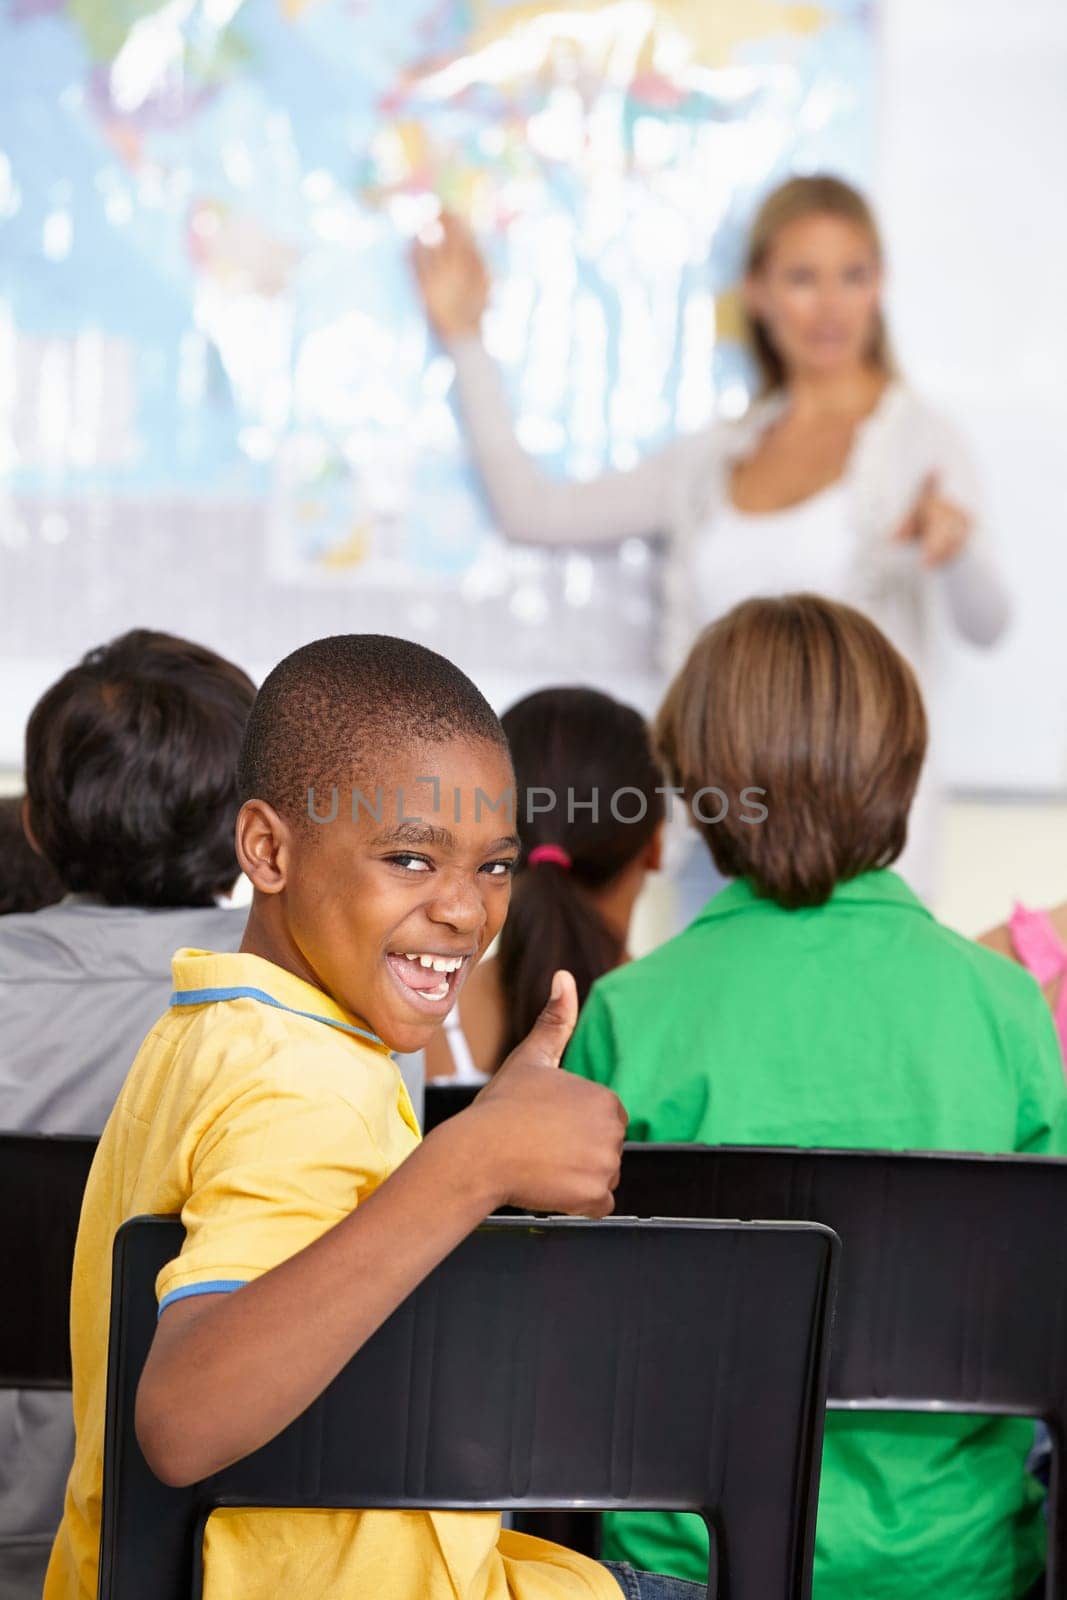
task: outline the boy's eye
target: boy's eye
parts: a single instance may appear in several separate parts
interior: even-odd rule
[[[514,874],[516,863],[516,859],[500,860],[487,863],[481,870],[487,874],[496,877],[508,877]]]
[[[409,853],[393,854],[387,858],[391,864],[395,864],[408,871],[415,872],[422,872],[430,870],[431,863],[425,857]]]

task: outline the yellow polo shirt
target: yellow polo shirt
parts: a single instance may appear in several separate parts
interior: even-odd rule
[[[419,1132],[404,1085],[386,1047],[321,991],[257,956],[182,950],[175,956],[173,1004],[143,1043],[102,1137],[86,1189],[75,1256],[71,1316],[76,1454],[44,1589],[44,1600],[92,1600],[97,1591],[111,1258],[115,1231],[138,1213],[180,1214],[187,1233],[181,1254],[160,1273],[156,1287],[161,1306],[182,1295],[232,1291],[306,1247],[372,1193],[418,1144]],[[618,1585],[605,1570],[582,1556],[501,1528],[496,1513],[284,1511],[218,1512],[209,1523],[205,1552],[205,1600],[319,1600],[618,1600]]]

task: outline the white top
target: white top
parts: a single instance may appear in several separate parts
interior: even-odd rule
[[[429,1080],[430,1083],[453,1084],[486,1084],[489,1080],[489,1075],[477,1069],[469,1043],[463,1030],[458,1001],[443,1021],[442,1035],[452,1057],[455,1072],[450,1076]]]
[[[727,497],[695,546],[694,579],[700,612],[710,622],[743,601],[755,597],[775,597],[808,590],[848,603],[856,602],[855,541],[850,530],[846,490],[840,481],[801,502],[780,510],[764,513],[743,512]]]

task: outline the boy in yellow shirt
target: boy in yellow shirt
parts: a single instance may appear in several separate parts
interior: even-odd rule
[[[238,858],[255,891],[240,954],[177,953],[171,1008],[146,1038],[104,1133],[86,1192],[75,1260],[71,1318],[77,1452],[45,1587],[45,1600],[92,1600],[97,1586],[111,1244],[118,1225],[138,1212],[181,1213],[186,1242],[157,1280],[161,1319],[137,1395],[137,1434],[152,1470],[173,1485],[197,1481],[261,1446],[300,1414],[430,1269],[499,1204],[601,1216],[611,1211],[626,1117],[613,1093],[555,1069],[575,1023],[574,981],[559,973],[539,1022],[472,1108],[421,1141],[391,1050],[422,1048],[504,920],[518,844],[509,797],[514,781],[504,735],[489,705],[456,667],[420,646],[381,636],[339,636],[298,649],[267,678],[250,716],[239,772]],[[611,1595],[703,1594],[703,1589],[603,1565],[501,1528],[496,1514],[300,1511],[218,1512],[209,1525],[205,1555],[206,1600],[357,1600],[610,1600]]]

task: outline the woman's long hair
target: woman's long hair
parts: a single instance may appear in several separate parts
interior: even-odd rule
[[[866,231],[879,266],[884,258],[881,237],[873,211],[864,196],[845,181],[825,174],[791,178],[767,195],[756,214],[749,231],[745,264],[745,277],[760,273],[780,231],[793,222],[813,216],[833,216],[849,222]],[[747,338],[759,370],[761,396],[774,394],[785,386],[789,374],[762,321],[743,312]],[[867,360],[888,377],[896,371],[883,312],[878,310]]]
[[[527,696],[502,716],[516,772],[516,815],[522,850],[508,915],[499,940],[499,968],[505,1008],[505,1026],[500,1061],[525,1037],[548,998],[552,976],[560,967],[573,972],[581,1005],[595,980],[624,959],[624,940],[604,921],[592,898],[646,849],[665,813],[661,772],[653,756],[647,724],[636,710],[590,688],[552,688]],[[554,847],[566,857],[529,859],[538,847]]]

